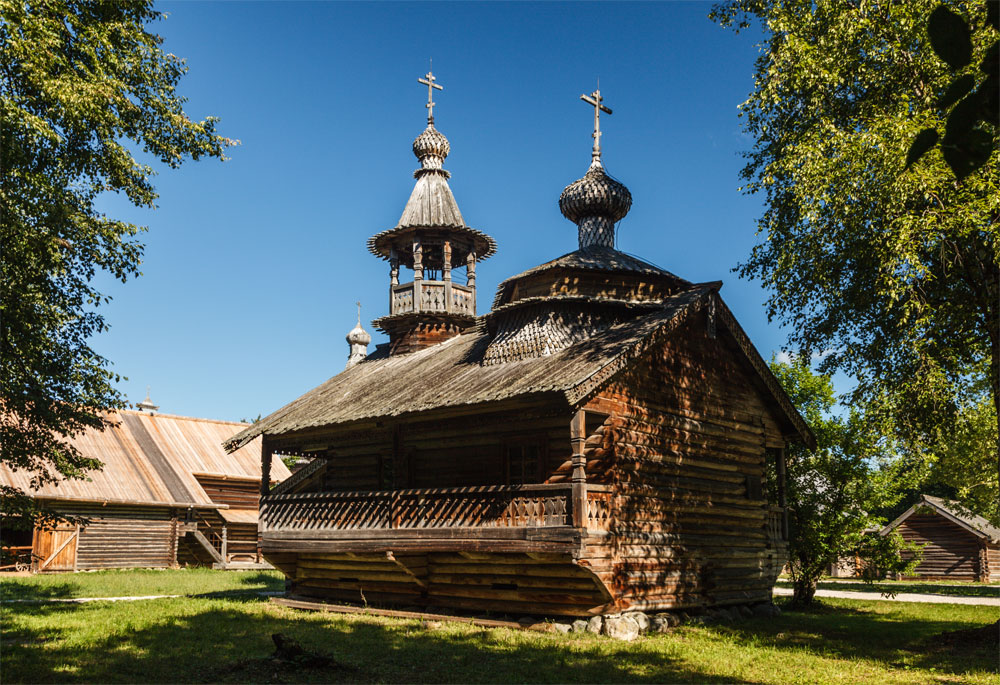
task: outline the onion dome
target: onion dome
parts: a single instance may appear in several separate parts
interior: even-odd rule
[[[418,172],[426,170],[441,170],[444,161],[450,151],[450,144],[446,137],[435,128],[433,123],[429,123],[426,129],[414,140],[412,149],[414,154],[421,163],[422,169]]]
[[[363,329],[359,321],[355,327],[347,334],[346,341],[351,345],[360,345],[366,347],[371,343],[371,337],[369,333]]]
[[[581,249],[596,245],[615,248],[614,225],[628,213],[632,202],[631,194],[625,186],[607,175],[599,159],[595,158],[584,177],[567,186],[563,191],[559,200],[560,210],[565,217],[577,224],[579,233],[579,244]]]
[[[361,327],[361,305],[358,301],[358,317],[356,325],[346,336],[346,340],[350,347],[349,356],[347,367],[348,368],[364,360],[367,355],[367,347],[371,341],[371,335]]]

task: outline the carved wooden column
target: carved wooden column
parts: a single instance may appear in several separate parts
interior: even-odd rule
[[[423,275],[423,269],[422,256],[423,252],[421,242],[419,238],[414,238],[413,245],[414,278],[413,285],[413,311],[417,312],[421,311],[421,295]]]
[[[586,466],[585,448],[586,434],[586,423],[584,410],[578,410],[574,415],[570,424],[570,434],[572,453],[572,473],[571,477],[572,487],[572,510],[573,526],[579,528],[587,527],[588,514],[587,507]]]
[[[444,311],[450,313],[454,310],[452,299],[451,264],[452,254],[450,241],[446,239],[443,243],[442,252],[443,261],[442,276],[444,283]]]
[[[399,258],[396,250],[393,246],[390,250],[390,315],[398,313],[397,310],[395,288],[399,283]]]
[[[467,284],[471,290],[471,309],[470,313],[474,315],[476,311],[476,290],[475,286],[476,276],[476,255],[474,251],[470,249],[466,259],[467,277]]]

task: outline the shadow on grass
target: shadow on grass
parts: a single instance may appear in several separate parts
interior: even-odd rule
[[[721,634],[730,636],[738,643],[764,645],[779,649],[799,649],[840,658],[877,660],[896,667],[935,669],[939,672],[958,674],[979,670],[996,671],[998,643],[984,649],[982,645],[956,644],[948,651],[927,649],[936,637],[952,631],[978,627],[984,625],[947,617],[942,611],[929,610],[926,619],[881,605],[876,609],[836,606],[820,602],[808,608],[791,609],[789,603],[784,602],[782,615],[776,619],[754,619],[741,623],[715,628]]]
[[[677,635],[656,636],[629,644],[588,636],[563,636],[470,628],[466,626],[304,612],[267,605],[256,596],[246,593],[226,600],[196,599],[152,600],[143,618],[120,612],[104,602],[102,607],[60,604],[6,605],[3,632],[4,682],[639,682],[720,683],[734,680],[686,663],[682,645],[692,637],[685,628]],[[894,613],[892,609],[822,605],[811,611],[788,611],[774,619],[754,619],[738,624],[695,628],[730,643],[735,654],[751,645],[786,652],[804,651],[826,657],[878,661],[897,668],[933,668],[941,675],[996,669],[996,650],[971,650],[959,644],[947,654],[927,649],[928,641],[944,632],[973,627],[966,607],[960,619],[934,613]],[[299,642],[306,650],[333,658],[341,666],[314,668],[272,660],[274,632]]]
[[[43,600],[50,599],[62,599],[74,597],[78,586],[70,582],[54,583],[45,585],[41,585],[28,579],[22,580],[15,578],[5,578],[0,586],[0,600],[31,599]]]
[[[161,610],[150,625],[103,636],[83,643],[69,634],[55,636],[65,638],[67,644],[51,643],[54,637],[48,630],[32,632],[16,626],[10,639],[4,637],[4,682],[375,682],[677,682],[722,683],[733,679],[698,671],[643,643],[626,644],[587,636],[570,640],[564,636],[525,633],[526,639],[512,640],[510,631],[470,629],[456,624],[426,625],[419,622],[329,614],[309,614],[286,609],[265,610],[249,600],[201,606],[187,603],[194,611]],[[273,633],[281,633],[309,651],[331,657],[339,665],[316,669],[274,660]],[[41,612],[51,624],[75,609],[61,605],[36,605],[19,611]]]

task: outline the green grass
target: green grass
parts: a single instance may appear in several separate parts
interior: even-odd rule
[[[229,593],[279,591],[284,590],[284,577],[278,571],[217,571],[201,568],[175,570],[118,570],[82,573],[0,577],[0,599],[42,599],[163,595],[197,595],[209,593]]]
[[[983,597],[1000,598],[1000,583],[943,582],[935,581],[881,581],[872,585],[868,585],[859,580],[843,579],[821,580],[818,584],[819,589],[867,593],[879,593],[885,590],[891,590],[896,593],[912,593],[967,597]],[[794,584],[789,580],[781,579],[775,584],[779,587],[791,588]]]
[[[689,626],[627,644],[586,634],[566,636],[500,629],[483,629],[453,622],[425,628],[420,622],[363,615],[339,615],[294,611],[247,594],[124,602],[9,604],[1,606],[3,682],[500,682],[897,683],[997,683],[997,645],[946,644],[936,636],[947,631],[979,627],[998,619],[996,607],[828,599],[816,612],[785,612],[779,617],[719,626]],[[273,651],[270,634],[279,632],[299,641],[305,648],[333,656],[344,668],[312,668],[283,665],[268,658]],[[241,589],[240,573],[204,572],[214,588]]]

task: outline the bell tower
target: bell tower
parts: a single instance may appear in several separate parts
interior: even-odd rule
[[[414,174],[416,183],[397,225],[370,238],[367,247],[376,256],[388,261],[390,266],[390,314],[373,321],[373,325],[390,337],[390,355],[410,352],[438,343],[459,334],[474,322],[476,314],[476,264],[496,253],[496,243],[491,237],[466,225],[447,181],[451,174],[442,167],[450,151],[449,141],[434,126],[434,90],[443,90],[429,71],[419,82],[428,88],[428,112],[427,127],[413,142],[413,152],[422,165]],[[412,272],[412,281],[401,283],[400,266]],[[463,272],[464,284],[454,279]]]

